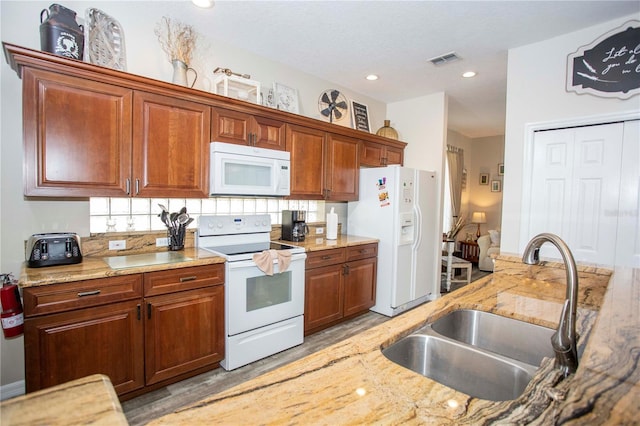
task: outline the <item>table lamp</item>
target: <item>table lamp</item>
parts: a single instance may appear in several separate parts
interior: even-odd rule
[[[477,231],[476,235],[478,239],[481,236],[480,225],[486,223],[486,216],[485,212],[473,212],[471,222],[477,224]]]

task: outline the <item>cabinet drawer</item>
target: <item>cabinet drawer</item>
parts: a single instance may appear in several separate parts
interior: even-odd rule
[[[23,292],[25,313],[26,317],[67,311],[82,308],[102,305],[109,303],[123,301],[142,297],[142,274],[137,274],[97,279],[25,288]]]
[[[307,269],[319,267],[345,262],[346,258],[346,251],[342,248],[335,249],[323,250],[320,251],[308,253],[306,261],[306,267]]]
[[[176,269],[146,273],[144,275],[144,296],[150,296],[164,294],[174,292],[206,287],[216,285],[224,284],[224,264],[210,265]]]
[[[378,243],[369,244],[347,247],[347,261],[352,261],[367,258],[373,257],[377,257],[377,253]]]

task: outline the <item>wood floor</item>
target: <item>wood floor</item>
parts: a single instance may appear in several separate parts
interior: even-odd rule
[[[122,403],[123,408],[128,421],[132,425],[143,425],[152,420],[172,412],[177,409],[193,403],[286,364],[308,355],[386,321],[391,318],[370,311],[363,315],[333,327],[306,337],[303,344],[232,371],[227,371],[221,368],[200,375],[149,393]],[[472,281],[489,274],[478,270],[475,264],[472,273]],[[466,283],[457,283],[451,285],[451,291],[458,289]]]
[[[227,371],[221,368],[168,386],[122,403],[123,408],[128,421],[132,425],[143,425],[152,420],[172,412],[177,409],[229,388],[286,364],[308,355],[386,321],[391,318],[370,311],[363,315],[333,327],[306,337],[303,344],[283,352],[279,353],[232,371]]]

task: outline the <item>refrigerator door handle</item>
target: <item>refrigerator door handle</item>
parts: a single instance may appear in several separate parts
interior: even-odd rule
[[[414,209],[415,222],[414,223],[415,228],[414,235],[413,243],[412,247],[414,250],[421,245],[422,237],[422,213],[418,206],[414,205],[413,209]]]

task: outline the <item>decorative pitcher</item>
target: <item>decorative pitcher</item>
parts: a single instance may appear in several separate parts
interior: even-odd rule
[[[48,8],[41,11],[40,19],[41,23],[40,28],[41,50],[69,58],[79,60],[83,60],[84,36],[84,28],[76,22],[76,12],[58,4],[53,4]]]
[[[173,76],[172,83],[180,85],[187,87],[193,88],[197,79],[197,73],[194,69],[189,67],[183,62],[179,60],[172,60],[173,72]],[[194,77],[193,81],[189,86],[186,72],[191,71],[194,73]]]

